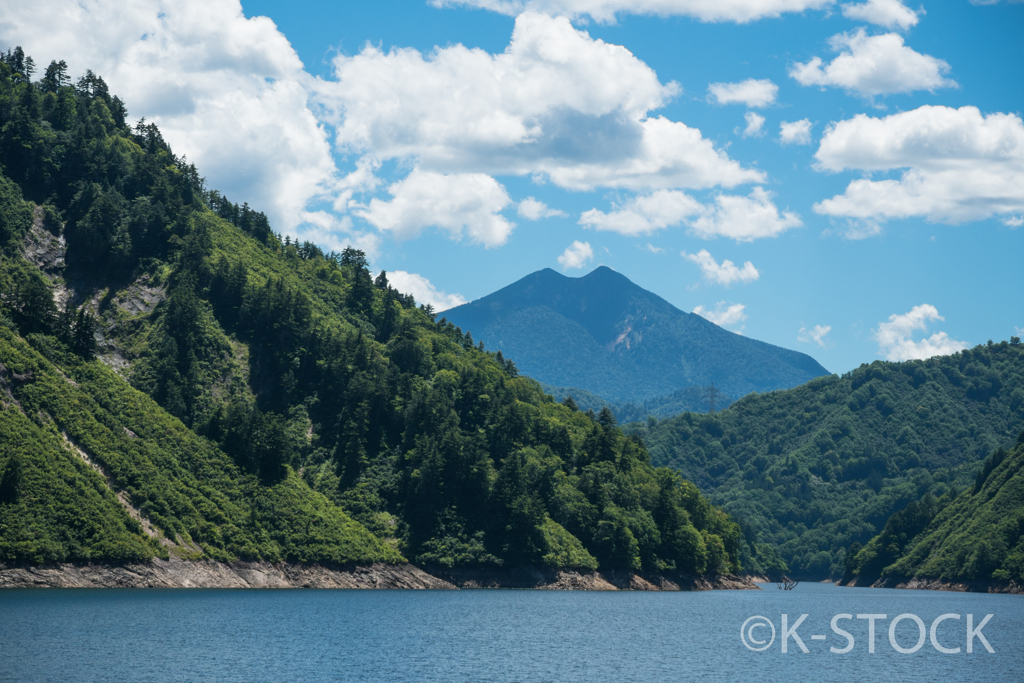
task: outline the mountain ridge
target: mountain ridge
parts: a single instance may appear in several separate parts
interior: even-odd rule
[[[683,312],[661,297],[638,286],[622,274],[604,265],[581,277],[572,279],[549,268],[536,271],[493,293],[444,312],[444,317],[494,348],[514,358],[522,371],[548,385],[586,389],[611,402],[636,401],[667,395],[686,387],[713,385],[731,396],[789,388],[829,372],[808,355],[731,333],[696,314]]]

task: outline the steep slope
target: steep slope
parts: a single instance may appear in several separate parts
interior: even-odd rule
[[[866,585],[881,579],[881,585],[930,585],[934,582],[964,584],[975,588],[1004,587],[1015,584],[1018,591],[1024,586],[1024,432],[1010,452],[1000,449],[987,459],[974,484],[957,497],[918,506],[909,515],[897,513],[882,532],[852,557],[844,580]],[[907,525],[905,519],[912,516],[917,525]]]
[[[950,356],[901,363],[875,362],[844,375],[819,378],[793,390],[746,396],[718,414],[704,415],[686,414],[654,424],[640,423],[626,426],[626,432],[640,436],[648,446],[655,464],[673,466],[738,519],[748,537],[777,545],[794,575],[810,578],[839,577],[843,575],[845,551],[853,542],[866,543],[894,512],[930,493],[939,498],[954,486],[971,484],[979,462],[997,447],[1011,443],[1024,427],[1024,348],[1016,337],[1009,342],[981,346]]]
[[[11,427],[0,432],[0,559],[12,561],[135,561],[150,554],[342,563],[411,560],[430,567],[542,567],[719,573],[739,569],[742,540],[737,526],[674,472],[652,467],[643,444],[624,436],[607,410],[597,417],[556,403],[506,361],[389,286],[385,273],[372,280],[363,253],[350,248],[338,255],[273,234],[264,216],[206,189],[197,170],[174,155],[153,124],[126,125],[124,106],[92,72],[71,86],[56,62],[33,84],[7,55],[0,62],[0,358],[4,368],[3,423]],[[38,444],[26,452],[21,436]]]
[[[495,349],[515,358],[521,371],[551,386],[585,389],[610,402],[639,401],[670,394],[686,387],[713,385],[729,396],[738,397],[753,391],[767,391],[795,386],[828,372],[809,356],[730,333],[699,316],[680,311],[661,298],[641,288],[620,274],[603,266],[580,278],[569,278],[549,269],[538,271],[490,295],[444,312],[445,318]]]

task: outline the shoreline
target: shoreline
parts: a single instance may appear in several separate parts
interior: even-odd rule
[[[381,563],[340,567],[261,562],[222,562],[155,559],[147,563],[115,566],[63,564],[34,566],[0,564],[0,588],[234,588],[285,589],[292,588],[425,590],[500,589],[577,590],[608,591],[627,590],[658,591],[759,590],[750,577],[727,575],[713,577],[620,571],[582,572],[531,567],[509,569],[431,568],[427,571],[410,564],[389,565]]]
[[[1024,587],[1013,582],[973,581],[952,581],[937,579],[927,579],[913,578],[909,579],[883,578],[875,581],[868,586],[859,585],[857,579],[848,582],[836,581],[835,585],[842,587],[856,587],[887,588],[911,590],[927,590],[951,592],[967,592],[1001,594],[1024,595]]]

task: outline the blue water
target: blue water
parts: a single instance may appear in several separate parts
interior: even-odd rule
[[[0,681],[495,681],[844,681],[1024,681],[1024,598],[1017,596],[847,588],[805,583],[790,592],[776,590],[685,593],[614,593],[494,590],[457,591],[205,590],[0,590]],[[900,613],[918,614],[927,628],[939,614],[960,613],[961,619],[941,622],[936,635],[941,646],[962,648],[959,654],[939,654],[928,640],[916,654],[899,654],[888,641],[889,622]],[[761,652],[749,651],[740,640],[740,626],[754,614],[770,618],[779,634],[772,646]],[[889,619],[876,621],[875,654],[868,653],[867,620],[838,622],[854,639],[853,651],[841,655],[829,651],[849,644],[829,628],[833,614],[886,613]],[[990,655],[976,638],[972,655],[966,653],[966,615],[971,613],[976,627],[986,614],[994,615],[982,631],[995,653]],[[787,613],[790,627],[804,613],[809,615],[796,631],[809,651],[804,655],[791,637],[785,655],[781,651],[781,613]],[[917,643],[918,626],[906,619],[897,627],[897,643],[906,649]],[[767,641],[768,627],[754,630],[754,639]],[[827,635],[826,641],[812,641],[810,635]]]

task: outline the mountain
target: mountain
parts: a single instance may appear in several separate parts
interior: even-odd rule
[[[265,216],[206,188],[198,170],[174,154],[154,124],[128,125],[124,105],[92,71],[72,86],[61,63],[51,63],[41,81],[31,82],[21,48],[0,58],[0,563],[126,563],[155,557],[341,564],[412,561],[425,567],[595,569],[713,574],[740,570],[740,528],[673,471],[653,467],[643,443],[622,433],[607,410],[596,416],[556,403],[534,381],[389,285],[385,273],[372,280],[364,253],[349,247],[339,254],[274,234]]]
[[[795,389],[747,396],[711,416],[689,413],[658,422],[625,425],[626,432],[639,437],[648,445],[654,464],[673,466],[738,520],[749,540],[776,545],[794,576],[810,579],[839,578],[844,574],[846,549],[853,543],[867,543],[894,513],[930,494],[936,498],[973,484],[982,460],[995,449],[1011,445],[1024,427],[1024,346],[1016,336],[1008,342],[989,343],[948,356],[898,363],[877,361],[840,376],[821,377]]]
[[[712,408],[708,400],[714,398],[715,402],[714,409],[723,409],[733,402],[731,398],[722,392],[715,392],[713,397],[709,394],[708,387],[689,387],[675,391],[671,394],[638,401],[610,402],[595,394],[586,390],[570,387],[553,387],[541,382],[542,389],[560,403],[571,396],[580,410],[593,410],[595,413],[606,407],[610,409],[620,423],[625,423],[651,419],[661,419],[674,416],[684,412],[705,412]]]
[[[911,582],[925,586],[941,583],[962,583],[982,589],[1010,587],[1019,592],[1024,584],[1024,431],[1011,450],[999,449],[986,460],[974,483],[958,496],[948,495],[940,500],[928,498],[893,515],[881,533],[863,547],[851,547],[844,581],[866,586],[880,579],[884,586]]]
[[[792,387],[829,372],[809,356],[729,332],[697,315],[683,312],[604,265],[581,278],[569,278],[550,269],[539,270],[490,295],[444,312],[444,317],[492,348],[514,358],[521,371],[548,385],[587,390],[610,402],[638,401],[667,395],[688,387],[712,385],[731,397]]]

